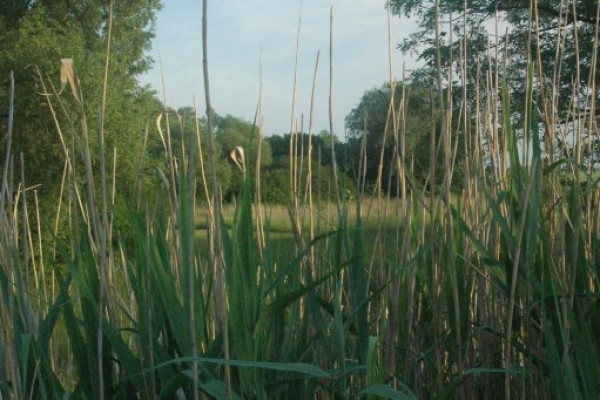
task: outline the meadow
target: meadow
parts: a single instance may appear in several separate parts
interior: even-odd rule
[[[37,187],[28,187],[23,157],[11,152],[13,102],[9,106],[0,210],[0,399],[600,399],[600,192],[591,139],[598,134],[593,91],[585,108],[573,106],[568,121],[577,121],[581,130],[568,133],[568,122],[557,127],[552,105],[559,98],[537,85],[537,58],[529,57],[524,98],[514,98],[502,73],[505,65],[498,64],[485,76],[468,77],[461,69],[457,78],[474,91],[452,92],[452,85],[431,89],[446,105],[458,96],[462,107],[442,109],[436,129],[431,130],[429,175],[425,185],[415,183],[413,165],[403,149],[406,130],[401,128],[412,107],[402,98],[389,112],[389,140],[396,144],[392,164],[378,167],[394,169],[397,192],[392,194],[383,178],[373,190],[365,190],[360,172],[356,178],[357,195],[334,202],[317,200],[311,181],[311,149],[301,155],[291,131],[289,204],[271,205],[261,203],[260,156],[254,166],[237,158],[245,177],[241,194],[228,204],[219,195],[208,117],[209,143],[202,143],[199,130],[183,138],[180,148],[171,148],[169,120],[162,119],[146,134],[163,137],[165,159],[158,186],[136,181],[135,196],[118,205],[115,155],[103,143],[101,113],[97,133],[81,111],[63,106],[61,97],[81,94],[74,71],[68,74],[71,93],[60,93],[41,77],[52,114],[67,114],[87,146],[62,141],[63,126],[55,119],[65,161],[60,197],[52,210],[38,208]],[[574,135],[574,147],[563,154],[551,148],[558,138]],[[302,160],[308,164],[308,178],[296,173]],[[512,118],[513,103],[522,108],[523,119]],[[460,162],[461,184],[455,182]],[[334,194],[344,192],[333,182]]]

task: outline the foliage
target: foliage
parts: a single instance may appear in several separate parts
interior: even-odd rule
[[[306,190],[307,185],[308,165],[307,159],[309,146],[309,141],[312,145],[312,180],[313,200],[336,201],[334,170],[331,148],[332,135],[328,131],[324,130],[310,138],[308,133],[297,133],[292,136],[288,134],[281,135],[273,135],[266,138],[271,147],[274,159],[273,164],[263,173],[263,201],[271,203],[287,204],[290,199],[289,191],[292,186],[290,180],[290,138],[293,138],[295,153],[293,160],[296,165],[296,177],[299,187],[296,194],[302,203],[307,201]],[[357,193],[355,181],[344,171],[339,169],[341,159],[340,154],[347,144],[338,142],[337,137],[333,137],[334,143],[336,147],[338,183],[341,191],[346,192],[348,196],[353,196]]]
[[[55,129],[51,129],[55,124],[47,106],[47,101],[54,101],[60,124],[64,127],[65,141],[70,145],[73,141],[81,148],[83,139],[73,133],[75,121],[65,114],[54,96],[47,97],[43,91],[42,80],[46,80],[47,91],[52,92],[51,84],[58,88],[60,59],[73,58],[80,80],[87,120],[96,122],[101,105],[106,47],[106,32],[108,24],[108,2],[98,0],[74,3],[51,0],[35,2],[7,0],[0,9],[0,37],[3,47],[0,57],[0,70],[5,80],[10,70],[14,71],[16,84],[15,107],[15,153],[24,153],[29,184],[43,183],[42,193],[53,193],[60,183],[64,156]],[[159,0],[136,0],[124,2],[115,2],[114,17],[108,78],[107,103],[104,118],[105,143],[108,149],[117,148],[120,180],[127,189],[126,179],[134,177],[141,157],[145,124],[160,106],[149,89],[138,87],[136,77],[148,69],[151,61],[145,53],[149,49],[155,12],[160,6]],[[67,89],[59,99],[69,113],[78,106]],[[90,127],[90,144],[93,150],[97,145],[96,123]],[[0,94],[2,104],[7,104],[7,91]],[[6,128],[4,119],[0,126]]]
[[[551,162],[545,154],[541,128],[558,115],[545,115],[537,105],[544,92],[534,84],[534,62],[527,67],[524,98],[514,101],[508,86],[491,80],[476,83],[481,91],[499,93],[501,125],[490,117],[463,134],[452,106],[434,117],[432,132],[439,126],[442,189],[429,193],[415,186],[405,198],[366,198],[360,189],[354,202],[342,200],[323,209],[317,202],[288,205],[290,232],[271,232],[259,199],[252,198],[253,176],[245,173],[232,218],[227,219],[215,208],[197,207],[194,194],[201,152],[196,152],[195,118],[189,110],[164,110],[149,139],[161,180],[138,205],[128,195],[123,200],[129,213],[115,213],[110,196],[98,195],[108,187],[104,174],[81,173],[81,162],[93,159],[101,173],[104,147],[83,141],[64,154],[69,160],[64,192],[54,205],[68,234],[48,242],[35,241],[35,229],[52,229],[37,223],[38,208],[27,183],[9,167],[13,148],[5,146],[0,203],[0,397],[10,399],[104,398],[329,399],[385,398],[390,399],[596,399],[600,397],[600,319],[598,315],[600,270],[600,182],[587,161],[566,156]],[[299,166],[295,178],[305,192],[308,165],[314,176],[331,176],[327,165],[317,165],[296,148],[291,164],[283,153],[273,158],[262,179],[282,179],[287,165]],[[78,134],[86,133],[87,115],[70,105],[56,128]],[[489,103],[467,103],[467,92],[460,93],[465,120],[477,120],[489,111]],[[485,135],[504,146],[483,156],[474,139]],[[464,185],[451,194],[453,173],[464,164]],[[576,118],[592,127],[596,117],[576,108]],[[353,140],[378,143],[375,130]],[[275,250],[282,237],[292,244],[277,256]],[[513,108],[523,105],[523,119],[513,119]],[[14,111],[14,96],[8,95],[8,116]],[[206,230],[197,230],[195,217],[206,222]],[[51,108],[59,97],[53,94],[46,105]],[[526,146],[531,157],[522,157],[520,146]],[[313,191],[325,184],[313,181]],[[465,157],[456,155],[464,144]],[[15,132],[8,129],[7,144]],[[206,252],[200,241],[210,242]],[[54,214],[39,217],[52,221]]]
[[[259,141],[259,134],[257,126],[230,115],[226,115],[217,119],[216,136],[216,140],[221,146],[223,150],[223,155],[228,157],[231,150],[237,146],[241,146],[245,149],[246,167],[251,170],[255,168],[258,155]],[[268,167],[272,162],[272,155],[270,146],[268,141],[263,140],[260,148],[261,154],[261,167]]]
[[[198,136],[202,159],[206,162],[209,158],[208,135],[205,118],[201,117],[196,120],[197,114],[193,107],[183,107],[175,111],[171,109],[167,110],[163,119],[164,135],[169,134],[172,151],[177,158],[183,158],[185,145],[190,143],[190,138]],[[216,141],[215,145],[216,159],[216,172],[220,190],[224,193],[229,193],[231,189],[232,178],[236,172],[231,164],[220,143]],[[164,171],[168,171],[168,143],[162,141],[158,135],[154,135],[151,141],[149,150],[152,154],[154,159],[162,160],[160,167]],[[196,194],[201,201],[207,201],[205,188],[210,187],[208,171],[206,169],[203,176],[200,163],[198,163],[196,174],[197,183]],[[169,130],[166,123],[168,113]],[[203,181],[205,176],[207,181]]]
[[[266,169],[262,173],[262,202],[274,204],[287,204],[290,199],[290,175],[289,170],[290,160],[289,156],[281,156],[276,158],[272,166]],[[332,167],[324,164],[319,165],[317,161],[312,161],[312,177],[311,181],[314,201],[336,201],[336,196],[333,185],[334,176]],[[307,202],[306,183],[308,172],[308,163],[304,162],[301,169],[297,171],[302,187],[298,194],[299,198],[305,203]],[[354,182],[343,172],[338,177],[341,182],[341,186],[347,190],[349,195],[354,195],[356,191]]]
[[[358,167],[365,165],[364,177],[366,189],[371,193],[375,190],[381,163],[383,190],[394,195],[398,194],[396,159],[405,154],[405,163],[411,167],[407,174],[413,185],[422,186],[429,181],[431,158],[431,131],[439,131],[439,123],[440,113],[430,89],[419,84],[395,84],[393,108],[394,116],[390,107],[391,99],[391,91],[389,83],[378,87],[365,91],[359,103],[346,117],[346,126],[349,136],[347,143],[338,150],[341,168],[355,178],[364,173]],[[439,173],[442,167],[440,163],[434,163],[438,171],[436,185],[444,174]],[[366,162],[361,164],[361,154]],[[397,130],[393,129],[395,120]],[[460,185],[460,178],[455,183]],[[461,140],[459,135],[456,140]]]
[[[235,147],[240,146],[244,149],[245,159],[245,167],[248,174],[254,179],[256,172],[256,166],[259,153],[259,134],[257,126],[241,119],[230,115],[216,118],[216,142],[221,146],[221,152],[220,156],[224,159],[229,160],[230,165],[235,165],[230,159],[230,153]],[[223,191],[224,196],[227,200],[231,200],[234,196],[238,196],[242,193],[244,176],[240,170],[232,171],[230,183],[226,190]],[[270,146],[268,142],[263,140],[260,145],[260,167],[264,168],[269,166],[273,160]]]
[[[555,0],[532,2],[525,0],[506,1],[484,0],[470,0],[466,2],[455,0],[439,1],[439,13],[436,17],[434,0],[392,0],[390,4],[393,14],[415,18],[419,21],[419,29],[401,43],[400,48],[405,52],[416,54],[425,62],[425,68],[417,71],[416,75],[436,80],[437,55],[436,46],[440,48],[440,64],[445,77],[449,82],[461,73],[459,61],[468,67],[468,76],[474,77],[479,73],[482,78],[499,65],[506,65],[511,89],[519,93],[515,101],[522,100],[526,86],[526,76],[528,57],[541,61],[536,72],[541,90],[551,91],[553,84],[557,82],[557,99],[555,105],[561,119],[566,117],[569,107],[567,99],[571,97],[574,82],[579,99],[585,103],[590,83],[600,78],[600,70],[592,68],[595,64],[593,47],[596,23],[597,2],[592,0],[577,0],[570,2]],[[509,33],[501,24],[497,42],[499,46],[498,51],[489,52],[495,41],[490,38],[490,27],[496,15],[509,26]],[[466,53],[461,50],[465,33],[468,38]],[[445,73],[451,65],[456,76],[449,76]],[[439,28],[439,44],[435,38],[436,24]],[[557,67],[557,58],[562,61],[560,71]],[[539,19],[539,25],[531,22]],[[505,55],[509,56],[508,60],[503,59]]]
[[[312,135],[311,139],[313,148],[313,154],[318,163],[320,156],[320,164],[327,166],[332,166],[331,151],[331,145],[332,135],[326,129],[316,135]],[[290,151],[290,133],[281,135],[272,135],[266,138],[271,147],[274,158],[281,157],[289,157]],[[294,134],[295,145],[299,156],[308,154],[309,133],[302,132]],[[336,136],[333,136],[334,143],[338,147],[343,147],[344,143],[339,142]]]

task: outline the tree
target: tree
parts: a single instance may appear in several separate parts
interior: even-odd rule
[[[263,173],[263,201],[283,204],[289,202],[291,185],[290,178],[290,134],[273,135],[266,138],[272,148],[273,162]],[[312,179],[313,199],[336,201],[334,169],[331,158],[331,147],[332,136],[327,130],[323,130],[317,134],[312,136]],[[297,178],[299,182],[298,195],[303,202],[306,198],[306,182],[308,171],[308,158],[309,135],[305,133],[297,133],[293,137],[296,152],[293,161],[295,165]],[[355,194],[355,184],[344,171],[337,169],[337,180],[344,193]],[[337,143],[339,149],[345,147],[345,143]],[[337,152],[338,166],[341,159]],[[333,137],[334,142],[338,142],[338,138]]]
[[[421,184],[425,183],[429,174],[430,164],[430,136],[433,129],[438,129],[437,121],[439,114],[438,107],[433,103],[431,90],[418,84],[408,85],[396,85],[394,100],[394,108],[398,114],[404,90],[406,112],[403,120],[397,115],[398,126],[397,139],[393,128],[393,119],[390,113],[391,92],[389,83],[380,87],[368,90],[363,95],[359,103],[346,117],[346,126],[349,137],[344,149],[346,154],[342,154],[343,160],[340,164],[350,176],[358,177],[361,149],[364,145],[366,162],[365,171],[365,185],[368,190],[373,190],[377,182],[382,148],[383,154],[382,187],[387,190],[389,181],[393,185],[388,188],[392,194],[396,194],[396,179],[390,179],[397,174],[394,163],[396,151],[400,153],[403,145],[407,166],[412,169],[410,174]]]
[[[290,134],[286,134],[282,135],[272,135],[264,139],[268,141],[271,148],[272,154],[274,158],[289,156],[290,148]]]
[[[217,119],[216,140],[222,147],[223,151],[228,155],[231,149],[237,146],[241,146],[245,148],[247,168],[251,169],[255,168],[258,155],[258,147],[259,143],[258,128],[250,123],[236,117],[229,115]],[[272,163],[272,155],[270,146],[267,140],[263,140],[261,147],[261,166],[266,167]]]
[[[317,161],[320,152],[322,165],[331,166],[331,144],[332,136],[328,130],[323,130],[316,135],[312,135],[312,144],[315,161]],[[290,149],[290,134],[285,134],[283,135],[272,135],[265,139],[270,145],[274,159],[282,157],[289,157]],[[294,138],[297,148],[298,158],[303,151],[305,157],[308,153],[309,133],[296,133]],[[339,140],[334,135],[333,139],[336,144]]]
[[[416,74],[431,80],[435,78],[434,70],[438,62],[436,47],[439,44],[441,66],[446,72],[453,54],[455,70],[460,67],[458,60],[466,32],[468,45],[466,58],[469,77],[475,77],[478,60],[483,74],[495,65],[488,65],[488,60],[503,69],[505,53],[509,56],[506,79],[509,86],[516,94],[515,98],[521,100],[525,89],[528,54],[534,60],[541,59],[541,64],[536,72],[538,88],[550,91],[556,73],[560,71],[560,76],[556,77],[560,96],[555,103],[561,116],[565,117],[574,88],[578,89],[576,102],[584,100],[590,89],[589,83],[600,79],[600,69],[592,70],[594,54],[593,50],[597,8],[597,0],[577,0],[565,2],[558,0],[548,0],[532,2],[525,0],[500,1],[496,0],[439,0],[439,12],[436,17],[435,6],[437,0],[390,0],[391,11],[399,16],[414,17],[419,21],[419,29],[401,44],[400,48],[405,52],[417,53],[426,66]],[[495,51],[488,52],[494,45],[490,39],[486,26],[497,15],[512,28],[509,37],[502,31],[498,39],[498,59],[495,58]],[[530,9],[535,3],[540,26],[535,26],[536,14]],[[436,22],[439,28],[439,43],[436,39],[435,31]],[[562,41],[563,45],[557,54],[557,47]],[[453,30],[449,31],[450,19]]]
[[[239,118],[229,115],[216,118],[216,143],[220,145],[222,150],[222,157],[229,159],[229,154],[231,150],[238,146],[244,147],[246,169],[252,179],[254,179],[256,171],[256,164],[259,153],[259,136],[258,127]],[[229,198],[242,192],[243,175],[239,172],[232,171],[231,182],[228,192],[224,192],[225,198]],[[260,163],[262,169],[272,164],[273,159],[270,146],[268,141],[263,140],[260,149]]]
[[[51,101],[58,113],[59,122],[68,142],[81,148],[80,109],[67,89],[58,96],[54,95],[50,84],[58,88],[60,59],[72,57],[81,84],[92,151],[97,145],[96,122],[102,99],[107,42],[108,20],[108,1],[96,0],[76,2],[64,0],[2,0],[0,10],[0,41],[4,44],[0,56],[1,81],[3,88],[7,83],[8,71],[14,71],[16,86],[13,154],[24,153],[28,184],[42,183],[41,193],[46,194],[56,191],[64,162],[64,157],[53,120],[47,103]],[[109,154],[116,148],[119,180],[125,188],[129,187],[141,156],[146,122],[161,106],[149,89],[139,87],[136,77],[150,67],[151,59],[146,55],[151,43],[155,14],[161,5],[159,0],[114,1],[114,17],[108,78],[107,106],[103,117],[106,149]],[[7,93],[0,90],[0,100],[3,105],[8,103]],[[42,95],[44,84],[51,96]],[[6,124],[3,119],[0,123],[3,132]]]

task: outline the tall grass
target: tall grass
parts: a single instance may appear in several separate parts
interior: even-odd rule
[[[0,206],[0,399],[112,398],[323,399],[379,398],[400,399],[600,398],[598,293],[600,229],[600,191],[593,167],[582,158],[583,136],[570,157],[558,158],[551,146],[557,134],[555,107],[541,108],[556,101],[556,87],[540,88],[541,62],[531,55],[527,74],[524,122],[515,126],[510,111],[514,101],[500,63],[474,80],[476,99],[469,103],[464,89],[461,108],[451,107],[452,88],[440,86],[431,96],[442,111],[440,129],[431,131],[430,187],[443,184],[429,191],[415,185],[405,145],[405,117],[411,110],[405,93],[396,110],[392,98],[386,135],[395,148],[393,166],[379,164],[379,170],[393,167],[400,191],[393,197],[380,176],[376,198],[360,192],[356,201],[345,201],[334,186],[339,203],[327,206],[312,201],[311,177],[299,174],[314,155],[311,148],[298,148],[297,134],[290,138],[290,202],[285,213],[263,209],[260,198],[252,198],[254,183],[247,173],[242,194],[234,207],[220,203],[211,142],[210,160],[204,165],[199,131],[185,139],[181,149],[170,148],[169,118],[158,118],[156,131],[165,146],[163,185],[125,205],[130,214],[117,214],[106,172],[109,149],[98,146],[98,154],[91,154],[84,102],[73,68],[66,74],[79,107],[69,109],[50,80],[40,75],[46,101],[54,117],[66,162],[57,215],[40,215],[34,189],[26,186],[26,160],[12,153],[12,79]],[[569,118],[597,135],[595,115],[576,108]],[[68,127],[87,144],[81,148],[65,139],[58,114],[81,123]],[[458,62],[462,87],[467,88],[466,37]],[[207,208],[199,207],[195,198],[197,184],[210,194]],[[289,231],[289,252],[277,252],[280,230]],[[465,163],[462,188],[455,187],[457,163]],[[208,246],[200,246],[196,225],[206,228]],[[57,227],[42,238],[42,221],[56,221]],[[97,140],[102,144],[102,115],[100,111]],[[296,115],[292,104],[291,133],[296,132]],[[315,224],[325,214],[329,220]]]

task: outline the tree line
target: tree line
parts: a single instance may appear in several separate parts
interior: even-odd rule
[[[467,74],[484,76],[511,57],[504,77],[517,102],[526,85],[527,46],[534,46],[545,70],[536,71],[540,88],[549,90],[557,50],[565,59],[579,62],[565,62],[554,80],[558,81],[555,106],[563,120],[556,123],[568,122],[571,107],[589,107],[588,90],[600,76],[600,69],[595,68],[597,55],[591,46],[596,24],[597,1],[578,0],[573,4],[550,0],[536,4],[537,25],[529,20],[529,1],[457,0],[393,0],[388,4],[395,15],[417,19],[420,29],[398,45],[403,52],[416,52],[423,65],[404,82],[392,84],[388,82],[366,91],[347,117],[344,140],[335,140],[337,158],[336,163],[346,190],[364,189],[368,193],[375,193],[379,187],[391,195],[398,195],[398,172],[394,166],[398,156],[411,168],[407,176],[409,183],[431,191],[439,182],[429,182],[429,171],[436,166],[430,140],[431,132],[439,129],[440,111],[445,106],[462,107],[460,99],[441,104],[433,88],[453,86],[453,95],[461,96],[460,67],[453,54],[463,54]],[[96,121],[102,104],[109,18],[109,2],[98,0],[75,2],[63,0],[1,0],[0,5],[0,41],[4,44],[0,54],[0,102],[8,105],[9,70],[15,73],[13,154],[23,154],[28,184],[42,184],[39,190],[43,197],[57,197],[64,168],[63,149],[57,137],[56,126],[62,127],[65,140],[75,151],[82,146],[76,114],[85,113],[88,121]],[[141,173],[147,178],[146,191],[160,181],[158,170],[164,167],[165,149],[156,134],[147,135],[149,142],[143,142],[146,132],[155,130],[157,114],[171,112],[169,131],[175,144],[197,129],[194,109],[166,110],[152,89],[139,85],[138,78],[151,67],[150,49],[156,15],[161,6],[160,0],[132,0],[114,3],[111,49],[107,79],[107,104],[103,115],[106,149],[116,148],[117,157],[115,173],[125,197]],[[241,176],[229,159],[230,148],[240,145],[247,146],[248,171],[254,171],[259,140],[258,131],[254,124],[229,115],[217,116],[215,135],[219,154],[217,171],[224,198],[231,199],[241,190]],[[266,135],[260,146],[265,201],[284,202],[290,200],[284,192],[289,186],[289,131],[278,135]],[[315,169],[320,174],[312,188],[320,188],[324,199],[331,195],[331,136],[325,131],[312,136]],[[52,85],[58,75],[59,59],[74,59],[86,107],[80,110],[67,89]],[[492,39],[487,23],[497,17],[511,25],[511,32]],[[300,132],[296,157],[307,156],[308,135]],[[572,95],[574,84],[582,101],[575,104],[560,100]],[[523,41],[532,29],[538,32],[539,45]],[[7,131],[7,113],[3,110],[0,122],[2,133]],[[207,130],[202,117],[198,122],[202,140],[206,138]],[[463,141],[468,126],[456,132],[455,141]],[[91,147],[97,146],[97,135],[90,135]],[[460,169],[455,172],[455,183],[460,186]],[[52,115],[49,104],[56,110],[69,110]],[[306,179],[306,171],[300,169],[298,177]],[[443,67],[441,76],[435,73],[439,64]],[[471,93],[476,89],[470,86],[463,89]],[[562,39],[563,45],[557,49],[555,44]],[[434,27],[437,23],[440,28],[436,36]],[[4,135],[0,145],[7,145]],[[465,97],[474,102],[475,95]],[[493,52],[492,47],[505,50]]]

